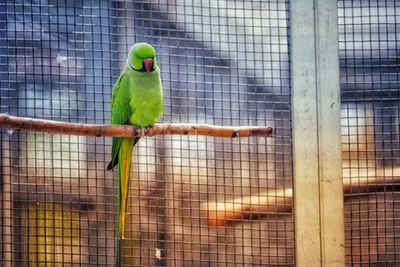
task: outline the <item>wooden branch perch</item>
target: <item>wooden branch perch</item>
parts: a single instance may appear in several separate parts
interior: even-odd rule
[[[201,203],[201,208],[202,216],[206,218],[209,226],[223,226],[233,224],[239,222],[244,219],[249,219],[254,220],[264,217],[269,214],[276,214],[289,213],[292,211],[293,203],[293,191],[290,187],[285,189],[273,189],[262,192],[256,195],[244,196],[222,202],[205,202]],[[400,185],[400,176],[394,176],[392,177],[374,177],[347,178],[343,180],[343,187],[344,193],[365,193],[380,190],[387,186]]]
[[[0,128],[11,129],[17,131],[42,132],[53,134],[62,134],[88,136],[94,136],[123,137],[144,136],[167,135],[198,135],[229,138],[242,137],[271,137],[274,133],[274,129],[268,126],[264,127],[231,127],[215,126],[204,124],[157,124],[153,127],[147,129],[145,133],[139,128],[133,126],[125,125],[88,124],[78,123],[73,123],[57,121],[20,117],[12,116],[4,113],[0,115]]]
[[[256,195],[246,196],[237,198],[223,202],[205,202],[201,203],[201,211],[203,216],[206,217],[209,226],[222,226],[243,220],[244,219],[257,219],[268,214],[276,214],[285,212],[289,212],[292,210],[293,202],[293,193],[291,188],[285,189],[275,189],[266,191]]]

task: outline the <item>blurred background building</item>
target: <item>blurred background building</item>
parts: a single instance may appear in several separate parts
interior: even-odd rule
[[[135,152],[129,220],[124,263],[138,266],[294,266],[294,225],[292,212],[279,213],[258,219],[241,220],[227,227],[209,227],[200,212],[200,204],[206,201],[222,201],[236,197],[259,193],[271,188],[292,188],[291,98],[289,58],[290,44],[290,21],[289,0],[249,1],[219,0],[128,1],[82,0],[36,1],[0,0],[0,110],[14,115],[83,123],[109,123],[111,88],[124,65],[129,48],[134,42],[145,41],[155,46],[163,80],[165,112],[162,122],[187,122],[223,125],[270,125],[276,128],[276,136],[270,139],[250,138],[235,140],[200,137],[165,136],[142,139]],[[368,193],[351,192],[345,194],[346,261],[349,265],[368,264],[395,266],[400,260],[400,213],[398,185],[395,181],[400,175],[400,139],[399,124],[400,76],[399,49],[400,5],[394,0],[347,1],[338,0],[340,75],[342,103],[342,125],[343,177],[356,184],[360,179],[385,179],[390,186],[380,187]],[[110,265],[114,264],[114,242],[116,195],[116,173],[105,170],[110,157],[110,139],[34,133],[12,133],[1,130],[1,175],[0,184],[2,216],[0,223],[0,259],[16,265],[30,265],[35,262],[56,264]]]

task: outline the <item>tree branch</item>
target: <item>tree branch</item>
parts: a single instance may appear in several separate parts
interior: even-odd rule
[[[57,121],[12,116],[7,114],[2,113],[0,116],[0,127],[10,129],[17,131],[42,132],[53,134],[62,134],[88,136],[126,137],[141,136],[172,135],[198,135],[229,138],[242,137],[272,137],[275,129],[269,126],[263,127],[230,127],[216,126],[204,124],[156,124],[153,128],[148,128],[144,134],[142,129],[128,125],[85,124],[81,123],[73,123]]]

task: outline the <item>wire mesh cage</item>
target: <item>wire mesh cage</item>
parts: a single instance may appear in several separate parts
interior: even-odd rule
[[[399,49],[398,45],[399,15],[400,8],[396,1],[338,1],[339,44],[341,81],[342,109],[342,124],[343,178],[351,184],[360,184],[367,183],[371,184],[367,193],[353,189],[345,193],[346,257],[347,262],[356,265],[373,264],[379,266],[394,266],[399,264],[400,243],[397,237],[399,233],[399,196],[398,187],[400,171],[399,158],[399,102],[400,98],[399,81]]]
[[[55,3],[43,1],[6,1],[1,5],[5,12],[2,46],[6,50],[2,73],[7,75],[2,91],[2,112],[39,118],[92,123],[106,123],[110,115],[111,87],[119,74],[131,45],[139,40],[154,44],[161,71],[164,90],[164,121],[206,123],[224,125],[277,125],[282,131],[271,141],[256,139],[234,141],[200,137],[167,137],[142,140],[135,151],[129,216],[124,245],[124,262],[129,265],[181,265],[262,263],[263,262],[293,264],[293,221],[290,213],[284,216],[277,215],[265,220],[232,225],[228,228],[209,228],[207,221],[202,218],[200,208],[209,201],[221,201],[264,191],[271,187],[291,187],[290,122],[288,44],[288,4],[284,1],[238,3],[234,5],[222,2],[63,1]],[[110,149],[108,139],[74,136],[18,133],[9,136],[5,133],[3,137],[3,168],[8,177],[2,182],[8,186],[10,199],[3,202],[3,209],[8,211],[4,218],[13,221],[12,234],[4,230],[3,254],[16,263],[89,263],[109,265],[113,263],[116,191],[115,175],[105,171]]]
[[[227,126],[272,126],[277,130],[273,138],[251,138],[229,139],[213,137],[166,135],[141,139],[134,150],[125,238],[122,243],[122,264],[129,266],[295,266],[295,222],[292,204],[294,181],[292,143],[291,29],[290,0],[244,1],[215,0],[133,1],[78,0],[42,1],[0,0],[0,113],[58,121],[100,124],[109,123],[111,112],[111,90],[124,65],[131,45],[137,42],[149,42],[155,47],[164,91],[164,115],[161,122],[208,124]],[[342,145],[346,264],[357,266],[367,264],[395,266],[400,263],[399,200],[398,187],[400,180],[399,84],[398,35],[400,8],[396,1],[358,1],[338,0],[337,5],[339,38]],[[111,138],[23,132],[2,129],[0,144],[1,153],[0,186],[1,209],[0,232],[0,257],[6,266],[114,265],[117,194],[117,172],[105,170],[111,158]]]

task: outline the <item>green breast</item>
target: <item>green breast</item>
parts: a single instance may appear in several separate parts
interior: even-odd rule
[[[144,72],[136,72],[131,70],[132,74],[129,79],[131,94],[131,98],[130,105],[132,110],[130,119],[130,123],[138,127],[147,127],[152,126],[162,117],[163,111],[163,95],[159,69],[157,68],[156,70],[150,73]]]

